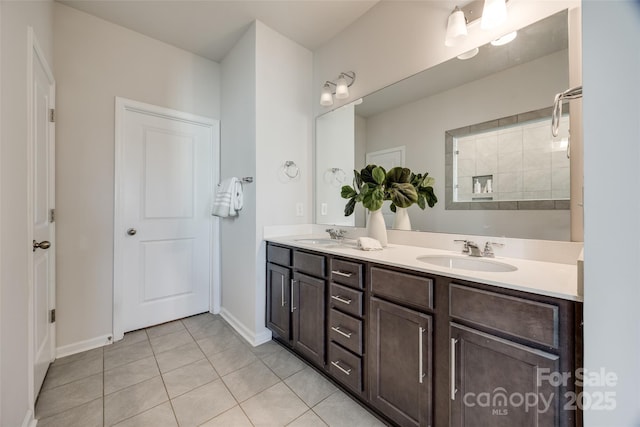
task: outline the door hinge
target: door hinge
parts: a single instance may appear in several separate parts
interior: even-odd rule
[[[54,223],[55,221],[55,209],[50,209],[49,217],[49,221],[50,223]]]
[[[57,310],[53,309],[51,310],[50,311],[50,323],[55,323],[56,319],[56,311]]]
[[[49,122],[54,123],[55,123],[55,109],[50,109],[49,112]]]

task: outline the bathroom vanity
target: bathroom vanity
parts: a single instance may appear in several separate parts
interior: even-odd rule
[[[351,246],[319,240],[274,237],[267,243],[267,325],[276,340],[296,353],[329,377],[387,421],[400,426],[572,426],[580,424],[580,413],[570,406],[577,391],[574,372],[582,364],[582,304],[575,290],[575,266],[517,259],[507,259],[516,271],[486,272],[437,266],[417,259],[426,256],[454,257],[452,252],[392,244],[383,251],[365,252]]]

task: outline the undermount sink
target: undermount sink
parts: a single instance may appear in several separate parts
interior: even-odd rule
[[[417,260],[423,262],[443,267],[466,270],[490,272],[512,272],[517,270],[517,267],[503,262],[481,258],[474,258],[467,256],[432,255],[431,255],[417,257]]]

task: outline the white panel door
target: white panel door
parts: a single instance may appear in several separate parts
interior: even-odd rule
[[[33,398],[37,397],[50,364],[55,359],[55,326],[51,317],[51,311],[54,307],[55,301],[55,232],[51,214],[54,207],[54,137],[55,133],[54,124],[50,119],[50,111],[54,108],[55,86],[52,74],[35,40],[32,31],[30,31],[31,48],[30,59],[29,116],[29,132],[30,136],[29,159],[29,219],[32,237],[29,244],[32,248],[32,254],[30,280],[30,312],[33,367]]]
[[[116,262],[122,262],[116,269],[122,273],[116,280],[122,280],[122,325],[125,332],[177,319],[209,310],[212,254],[212,223],[210,211],[213,187],[213,144],[212,127],[168,116],[145,111],[125,110],[121,126],[120,177],[121,217],[116,219],[116,239],[120,239],[121,254],[116,253]]]

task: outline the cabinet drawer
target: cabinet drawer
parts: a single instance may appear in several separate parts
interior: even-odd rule
[[[371,289],[374,294],[380,296],[387,297],[393,300],[412,306],[425,309],[433,309],[433,280],[428,278],[414,275],[375,267],[371,267]]]
[[[271,245],[267,245],[267,261],[273,263],[278,264],[284,266],[291,266],[291,249],[283,247]]]
[[[331,266],[331,280],[338,283],[359,289],[363,289],[363,283],[362,264],[333,258]]]
[[[363,292],[346,287],[335,283],[331,283],[330,292],[330,302],[332,307],[356,316],[363,316],[362,304]]]
[[[359,393],[362,391],[362,359],[359,357],[345,350],[338,345],[332,342],[329,349],[329,370],[334,378],[355,391]]]
[[[559,308],[555,305],[509,296],[456,284],[451,284],[450,289],[450,316],[517,337],[558,349],[559,341]]]
[[[325,277],[325,270],[326,258],[323,256],[299,251],[295,250],[293,254],[293,266],[297,271],[306,273],[318,277]]]
[[[329,327],[330,339],[355,353],[362,355],[362,321],[333,309],[330,312],[330,320]]]

